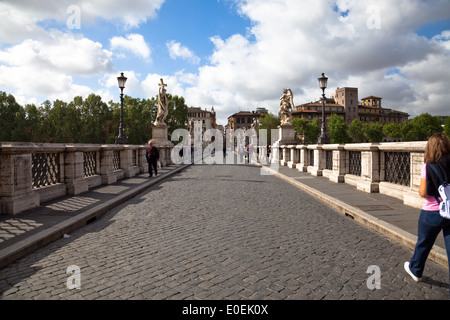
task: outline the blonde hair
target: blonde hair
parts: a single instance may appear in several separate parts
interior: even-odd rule
[[[428,141],[425,149],[424,160],[425,163],[432,163],[440,160],[443,155],[450,153],[450,141],[448,137],[443,133],[436,133],[431,136]]]

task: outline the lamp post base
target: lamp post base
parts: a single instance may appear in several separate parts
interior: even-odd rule
[[[125,137],[117,137],[115,143],[118,144],[128,144],[128,139]]]
[[[331,142],[331,140],[328,134],[325,126],[322,126],[321,131],[321,133],[318,140],[318,144],[330,144]]]
[[[321,137],[323,136],[319,137],[318,144],[330,144],[330,138],[327,136]]]

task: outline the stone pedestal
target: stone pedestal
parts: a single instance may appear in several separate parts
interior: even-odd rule
[[[152,130],[152,137],[153,145],[159,149],[160,157],[160,162],[162,166],[165,166],[173,164],[171,158],[171,150],[174,146],[172,142],[168,140],[168,126],[165,124],[156,124],[158,125],[153,125]]]
[[[295,137],[295,130],[292,124],[284,124],[278,127],[279,131],[279,144],[282,145],[288,145],[297,144]]]
[[[20,154],[15,152],[14,147],[11,147],[11,152],[7,152],[10,150],[5,150],[0,156],[0,213],[3,214],[13,215],[39,206],[40,202],[39,195],[33,192],[32,185],[32,154]]]

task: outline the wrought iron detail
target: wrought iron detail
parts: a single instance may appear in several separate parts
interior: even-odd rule
[[[388,182],[404,186],[410,186],[410,169],[411,165],[410,160],[410,152],[385,152],[384,173],[385,173],[384,180]]]
[[[361,152],[359,151],[349,151],[349,174],[355,175],[357,176],[361,176]]]
[[[96,152],[84,152],[83,155],[83,167],[84,177],[88,177],[96,175],[97,171],[97,169]]]
[[[113,170],[115,171],[120,170],[121,166],[120,159],[120,151],[116,150],[114,151],[113,152]]]
[[[137,166],[138,165],[137,160],[137,150],[132,150],[132,164],[133,166]]]
[[[329,170],[333,170],[333,151],[331,150],[327,150],[326,153],[326,169]]]
[[[60,155],[57,153],[33,153],[32,156],[32,188],[39,188],[56,184],[60,183]]]

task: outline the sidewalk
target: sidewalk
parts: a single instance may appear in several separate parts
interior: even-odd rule
[[[121,180],[113,185],[101,186],[92,189],[85,193],[75,196],[68,196],[48,202],[39,207],[14,216],[0,215],[0,268],[5,266],[45,245],[70,233],[76,229],[80,228],[96,219],[118,205],[134,197],[148,188],[181,171],[189,165],[162,167],[157,177],[149,178],[147,173]],[[417,222],[421,210],[404,205],[402,201],[396,198],[380,194],[369,194],[343,183],[339,184],[331,182],[326,178],[312,176],[308,173],[302,173],[297,170],[280,166],[277,172],[267,167],[261,168],[294,185],[312,195],[345,215],[414,250],[417,231]],[[429,258],[447,267],[447,259],[443,239],[440,234]]]
[[[148,173],[143,173],[133,177],[123,179],[114,184],[99,186],[79,195],[73,196],[68,195],[45,203],[41,206],[13,216],[5,215],[0,215],[0,269],[5,266],[55,240],[60,238],[93,221],[120,204],[134,197],[154,185],[184,169],[188,165],[174,165],[161,168],[156,177],[149,178]]]
[[[420,209],[405,205],[402,200],[384,194],[363,192],[348,184],[330,182],[328,178],[312,176],[310,173],[304,173],[297,170],[284,166],[280,166],[278,171],[274,171],[266,166],[263,169],[309,193],[326,204],[334,208],[338,211],[372,229],[414,250],[417,238],[418,219],[420,214]],[[441,232],[437,239],[433,248],[429,256],[430,259],[448,268],[447,257],[444,240]]]

